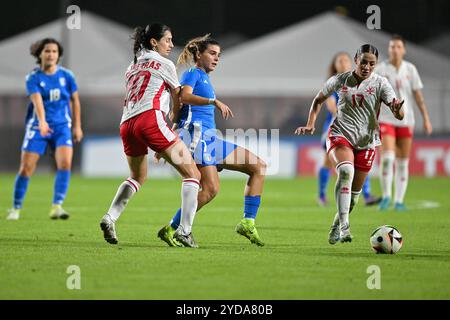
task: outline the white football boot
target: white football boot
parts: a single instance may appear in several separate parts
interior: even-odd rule
[[[12,208],[8,210],[8,217],[7,215],[6,220],[18,220],[20,217],[20,209],[18,209]]]

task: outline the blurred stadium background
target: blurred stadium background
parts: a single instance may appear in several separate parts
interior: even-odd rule
[[[222,43],[223,55],[218,69],[211,77],[218,96],[234,110],[235,118],[226,122],[217,117],[219,129],[231,128],[280,129],[279,176],[313,175],[322,156],[318,134],[310,138],[299,138],[292,135],[294,127],[305,122],[312,97],[327,77],[327,68],[334,53],[343,50],[353,55],[356,48],[365,43],[370,43],[379,48],[382,60],[387,57],[388,42],[392,33],[402,34],[407,40],[407,59],[416,65],[424,83],[424,94],[434,128],[434,134],[430,139],[423,136],[421,117],[418,113],[415,133],[417,137],[410,167],[413,175],[450,176],[450,113],[448,109],[450,98],[450,3],[442,0],[388,1],[271,1],[245,1],[205,0],[185,2],[172,0],[158,1],[131,0],[127,1],[46,1],[32,10],[31,2],[22,0],[1,4],[7,14],[0,22],[0,151],[0,172],[13,172],[18,169],[27,101],[24,88],[24,77],[34,66],[34,60],[29,53],[29,45],[38,39],[51,36],[61,40],[65,50],[62,65],[74,71],[79,86],[82,108],[82,120],[85,138],[81,146],[76,146],[73,170],[87,176],[115,176],[128,174],[118,133],[124,90],[123,74],[132,57],[130,35],[134,26],[160,21],[172,27],[176,49],[171,56],[174,61],[180,49],[188,39],[209,32]],[[368,5],[377,4],[381,9],[381,30],[369,30],[366,25]],[[73,3],[81,8],[81,30],[66,28],[67,7]],[[171,168],[159,166],[149,170],[151,175],[172,176]],[[51,158],[45,157],[38,167],[38,172],[49,172],[53,169]],[[324,119],[323,112],[318,127]]]

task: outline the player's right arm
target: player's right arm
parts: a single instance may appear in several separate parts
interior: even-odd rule
[[[317,94],[314,98],[310,108],[307,124],[299,127],[295,130],[295,134],[299,135],[308,133],[313,134],[315,130],[315,124],[322,105],[328,98],[334,92],[338,90],[340,81],[337,76],[333,76],[328,79],[324,86]]]
[[[40,93],[34,93],[30,95],[30,99],[33,104],[38,120],[39,124],[39,128],[41,136],[46,136],[52,132],[46,120],[45,114],[45,110],[42,97]]]
[[[44,105],[42,97],[40,90],[39,82],[34,72],[31,73],[26,76],[26,92],[30,99],[33,105],[36,114],[38,118],[40,132],[41,136],[45,136],[51,133],[53,131],[49,127],[48,122],[47,124]]]

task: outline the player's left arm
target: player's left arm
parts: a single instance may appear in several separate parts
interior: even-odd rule
[[[72,126],[73,138],[76,143],[77,142],[81,142],[81,141],[83,137],[83,132],[81,126],[81,108],[78,91],[74,91],[71,96],[72,114],[73,128]]]
[[[393,114],[395,118],[399,120],[403,120],[404,116],[404,112],[403,108],[404,100],[400,100],[396,98],[396,95],[394,90],[391,85],[387,79],[383,77],[382,79],[381,86],[381,91],[380,98],[383,103],[387,106],[388,106],[390,110]]]
[[[432,127],[427,108],[424,99],[422,92],[423,84],[420,76],[416,67],[411,64],[410,67],[410,82],[413,94],[414,94],[414,98],[423,118],[423,122],[425,133],[429,136],[432,132]]]
[[[420,90],[415,90],[413,91],[415,100],[420,111],[422,115],[424,128],[426,134],[429,135],[432,133],[432,126],[429,115],[427,107],[425,103],[423,95],[421,90],[419,89]]]
[[[170,88],[172,98],[172,102],[173,106],[171,111],[169,115],[169,119],[172,123],[172,130],[174,130],[177,128],[177,124],[179,120],[181,108],[182,108],[182,104],[181,102],[180,95],[181,87],[176,87],[178,88]]]

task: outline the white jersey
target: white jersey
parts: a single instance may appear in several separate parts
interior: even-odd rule
[[[415,100],[414,91],[422,89],[423,85],[417,70],[415,66],[411,63],[403,60],[398,71],[396,69],[388,60],[382,62],[376,67],[375,72],[382,76],[387,78],[394,89],[398,98],[405,101],[403,105],[403,108],[405,115],[403,120],[396,119],[390,111],[385,108],[382,109],[380,114],[379,121],[382,123],[387,123],[401,127],[411,127],[415,125],[414,110]]]
[[[380,144],[378,117],[381,106],[381,102],[390,103],[396,97],[393,89],[387,79],[376,74],[372,73],[370,77],[364,80],[358,85],[357,81],[352,71],[344,73],[338,74],[328,79],[321,92],[328,97],[334,92],[338,93],[339,98],[337,106],[337,114],[330,128],[329,136],[341,136],[347,139],[354,148],[359,150],[366,149],[372,149]]]
[[[126,78],[126,95],[121,123],[141,113],[151,109],[160,110],[166,114],[169,113],[171,96],[169,88],[175,89],[180,86],[175,67],[173,62],[163,57],[155,51],[143,49],[139,52],[136,64],[132,62],[127,69],[125,76]]]

